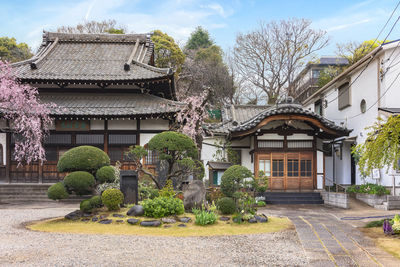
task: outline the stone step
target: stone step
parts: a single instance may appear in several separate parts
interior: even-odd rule
[[[264,197],[267,204],[324,204],[324,202],[319,192],[266,192],[259,195]]]

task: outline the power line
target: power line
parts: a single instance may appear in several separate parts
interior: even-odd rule
[[[400,1],[399,1],[393,10],[391,14],[375,39],[368,49],[369,51],[377,41],[379,37],[382,33],[388,24],[392,17],[396,11],[400,4]],[[373,55],[365,67],[356,78],[349,86],[349,87],[336,97],[330,101],[329,100],[328,104],[336,100],[337,99],[347,91],[350,87],[361,75],[369,65],[370,63],[373,59],[375,55]],[[400,18],[400,16],[399,16],[393,25],[391,29],[387,35],[386,36],[384,40],[380,45],[381,47],[383,43],[384,44],[387,39],[393,30]],[[333,94],[335,92],[333,92],[324,97],[327,97]]]
[[[366,65],[359,74],[348,86],[343,92],[339,93],[338,92],[338,96],[328,102],[328,104],[331,103],[337,99],[349,90],[352,85],[357,81],[362,74],[367,68],[374,58],[376,56],[377,52],[376,53],[372,55],[370,59],[367,63]],[[383,45],[389,36],[400,19],[400,16],[399,16],[393,25],[389,32],[386,36],[384,40],[380,45],[381,46]],[[397,4],[396,8],[396,10],[398,6]],[[400,5],[400,0],[399,3]]]
[[[369,111],[372,107],[376,105],[386,94],[393,85],[398,78],[399,78],[400,74],[400,71],[395,78],[389,86],[379,98],[367,109],[366,110],[365,112]],[[364,113],[362,112],[358,114],[348,118],[349,120],[357,117],[361,115],[362,114]]]

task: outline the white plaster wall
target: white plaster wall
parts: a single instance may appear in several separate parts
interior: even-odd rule
[[[150,140],[152,137],[156,135],[156,133],[141,133],[140,136],[140,144],[138,145],[142,146],[146,145]]]
[[[104,120],[91,120],[90,123],[90,130],[104,130]]]
[[[2,145],[3,149],[3,162],[0,162],[0,165],[4,165],[6,164],[5,160],[6,162],[6,133],[0,133],[0,144]]]
[[[333,157],[325,157],[325,177],[330,180],[333,180]],[[326,185],[330,185],[330,184],[326,179],[325,181]]]
[[[214,161],[213,156],[219,148],[213,145],[220,142],[225,142],[225,138],[223,137],[205,137],[203,141],[201,153],[201,160],[203,163],[206,171],[205,172],[205,179],[211,179],[214,177],[209,177],[209,171],[207,163],[210,161]]]
[[[289,135],[287,136],[287,140],[312,140],[315,138],[312,136],[310,136],[306,134],[292,134],[294,135]]]
[[[241,150],[242,166],[243,166],[247,168],[254,174],[254,163],[251,162],[251,160],[250,149],[243,149]]]
[[[137,128],[136,120],[109,120],[108,123],[108,130],[136,130]]]
[[[169,130],[169,122],[168,120],[158,119],[147,119],[145,120],[141,120],[140,123],[140,129],[143,130]]]
[[[265,134],[257,136],[257,140],[284,140],[284,136],[278,135],[279,134],[274,134],[270,133],[272,134]]]

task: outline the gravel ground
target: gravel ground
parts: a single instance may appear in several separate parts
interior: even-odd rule
[[[62,216],[74,210],[71,205],[63,207],[46,207],[24,206],[5,207],[0,205],[0,266],[307,266],[307,260],[304,251],[299,242],[296,232],[292,230],[278,233],[235,236],[211,237],[156,237],[105,235],[61,234],[34,232],[26,229],[21,224],[30,221],[53,217]]]

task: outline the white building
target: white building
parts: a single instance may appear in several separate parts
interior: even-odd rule
[[[374,124],[378,117],[385,118],[394,114],[398,114],[400,106],[400,81],[398,77],[400,73],[399,41],[394,41],[378,47],[347,69],[337,77],[302,102],[303,106],[307,109],[315,112],[343,127],[352,130],[349,137],[338,139],[334,146],[332,156],[325,158],[325,168],[327,177],[342,185],[359,184],[366,182],[378,183],[388,187],[393,187],[393,180],[392,171],[386,172],[386,168],[380,170],[380,179],[372,179],[372,177],[362,177],[351,155],[351,146],[364,142],[368,132],[365,128]],[[395,181],[395,187],[400,187],[400,178]],[[400,193],[400,189],[395,191],[396,195]]]

